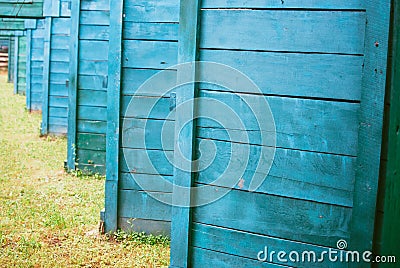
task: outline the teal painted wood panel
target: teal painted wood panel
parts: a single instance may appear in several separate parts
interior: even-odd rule
[[[46,122],[42,128],[42,134],[67,135],[68,117],[68,110],[67,112],[69,94],[68,90],[69,84],[70,47],[71,31],[71,17],[54,17],[45,21],[49,24],[47,27],[47,46],[48,54],[46,57],[44,72],[46,73],[45,77],[46,89],[46,95],[48,99],[46,103],[47,107],[45,113],[43,113],[43,118],[42,122]],[[67,16],[69,13],[64,12],[62,16]],[[56,110],[56,114],[51,113]],[[58,4],[57,9],[61,8]]]
[[[47,1],[45,0],[36,0],[22,1],[13,0],[9,1],[3,0],[4,1],[0,1],[0,16],[5,17],[20,17],[24,18],[25,17],[38,18],[43,17],[43,11],[44,1]]]
[[[14,81],[14,77],[15,55],[15,42],[14,37],[10,36],[9,35],[8,56],[9,59],[8,64],[8,77],[7,81],[8,83],[12,83]]]
[[[154,233],[170,234],[169,230],[164,228],[170,227],[171,213],[157,213],[156,211],[170,210],[170,207],[148,197],[148,203],[140,202],[143,189],[131,189],[127,191],[118,190],[119,181],[128,178],[130,172],[137,173],[142,180],[152,180],[152,189],[164,189],[165,183],[160,174],[172,178],[172,166],[168,162],[166,156],[173,157],[173,144],[162,146],[158,135],[160,124],[167,124],[169,140],[173,141],[174,131],[173,112],[170,119],[166,120],[170,114],[171,102],[169,94],[162,96],[154,90],[154,93],[148,92],[146,97],[136,97],[132,99],[132,95],[142,83],[156,73],[177,63],[177,49],[179,14],[179,0],[166,0],[164,1],[114,1],[111,6],[123,6],[120,15],[111,10],[111,23],[109,32],[103,26],[99,35],[89,32],[91,25],[81,30],[85,37],[81,42],[82,50],[88,50],[82,64],[99,57],[89,49],[97,44],[106,46],[102,40],[115,34],[120,34],[114,40],[110,39],[110,53],[107,61],[113,63],[108,65],[108,83],[109,87],[107,93],[93,87],[90,83],[102,84],[102,78],[91,81],[90,75],[96,68],[96,74],[107,68],[98,63],[80,72],[85,75],[81,81],[81,85],[88,90],[80,91],[80,101],[85,107],[96,106],[98,110],[107,108],[108,118],[107,149],[106,218],[106,230],[113,230],[119,227],[140,230],[134,226],[129,227],[126,221],[131,217],[146,222],[153,228],[145,230]],[[165,76],[165,82],[175,85],[174,76]],[[152,102],[159,100],[150,114],[146,114],[146,108],[150,108]],[[113,18],[123,14],[122,23]],[[146,154],[150,155],[152,160],[148,161]],[[94,38],[99,41],[92,41],[89,37]],[[97,116],[96,120],[101,120],[101,116]],[[90,20],[88,15],[84,21]]]
[[[180,32],[180,50],[187,59],[198,53],[200,60],[212,60],[235,67],[254,80],[260,88],[260,92],[244,88],[234,88],[241,77],[231,77],[232,84],[227,88],[203,83],[199,85],[199,100],[196,104],[196,115],[213,118],[229,112],[214,109],[209,98],[224,102],[242,120],[244,127],[232,118],[223,126],[214,120],[198,119],[191,133],[176,135],[175,143],[190,149],[185,155],[199,160],[195,167],[199,170],[182,177],[183,171],[174,171],[174,181],[189,187],[192,179],[196,186],[210,186],[208,191],[193,190],[186,200],[192,204],[201,204],[221,193],[228,193],[216,201],[194,208],[173,208],[171,251],[171,267],[203,267],[211,264],[220,267],[238,267],[261,266],[256,255],[265,246],[288,252],[294,248],[315,249],[336,248],[338,239],[346,240],[350,250],[372,250],[373,227],[379,168],[387,49],[390,9],[390,1],[371,1],[361,2],[327,1],[323,3],[315,1],[206,1],[197,10],[200,14],[200,21],[189,10],[188,3],[181,3],[181,21],[193,26]],[[260,134],[268,135],[270,129],[257,129],[254,114],[265,119],[269,111],[262,110],[260,103],[264,99],[268,101],[275,122],[277,139],[276,150],[272,159],[270,152],[275,144],[261,143]],[[264,176],[265,180],[254,192],[249,185],[254,175]],[[216,77],[205,68],[193,72],[201,78]],[[196,39],[196,30],[200,31],[199,48],[184,45]],[[273,160],[271,169],[257,170],[257,164]],[[177,134],[183,127],[178,128],[178,118],[187,115],[178,109],[175,114]],[[275,259],[265,266],[298,265],[291,263],[283,263]],[[324,263],[323,267],[348,267],[342,263]],[[320,147],[329,140],[341,149]],[[245,166],[242,173],[239,168],[223,173],[234,163],[238,167]],[[177,91],[177,99],[186,97],[189,91]],[[173,190],[173,196],[182,196],[182,191]],[[354,267],[370,267],[365,262]],[[178,69],[177,78],[186,73]],[[321,140],[312,143],[313,135]],[[154,172],[150,168],[139,172]],[[289,139],[282,138],[288,133]]]
[[[72,95],[68,105],[70,111],[69,116],[68,151],[68,167],[71,169],[77,168],[84,169],[90,172],[98,172],[105,175],[106,130],[107,120],[107,99],[108,75],[108,59],[110,12],[110,4],[108,0],[98,0],[94,1],[82,1],[72,7],[72,14],[76,23],[71,31],[71,35],[77,40],[71,40],[71,52],[66,57],[73,59],[73,63],[69,72],[69,89]],[[92,153],[95,157],[95,161],[90,161]]]
[[[27,90],[26,96],[27,98],[27,109],[30,111],[37,111],[42,110],[43,97],[43,77],[44,55],[44,46],[45,24],[45,20],[35,20],[35,27],[32,29],[28,29],[27,42],[27,86],[26,84]]]
[[[14,75],[15,79],[14,84],[14,92],[17,94],[25,95],[26,93],[26,61],[27,57],[26,52],[27,41],[26,40],[26,36],[16,36],[15,39],[15,44],[16,48],[15,53],[16,53],[15,64],[15,71]]]

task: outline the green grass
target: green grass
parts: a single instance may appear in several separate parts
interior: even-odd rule
[[[0,245],[0,267],[102,267],[106,266],[119,267],[160,267],[168,265],[169,255],[169,242],[165,238],[145,235],[141,233],[128,234],[119,232],[111,236],[99,235],[97,231],[99,224],[99,212],[103,208],[104,196],[104,178],[100,176],[87,176],[79,172],[67,175],[63,170],[63,162],[66,158],[66,138],[39,137],[39,129],[41,118],[39,113],[28,113],[25,109],[25,97],[12,95],[12,85],[6,83],[6,76],[0,76]]]

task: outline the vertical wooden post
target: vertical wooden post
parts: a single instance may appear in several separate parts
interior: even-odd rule
[[[381,243],[378,254],[383,255],[397,255],[398,259],[400,252],[400,234],[397,229],[400,224],[400,205],[399,207],[400,191],[400,128],[400,38],[400,0],[395,0],[393,6],[392,41],[392,58],[390,78],[390,86],[388,92],[388,99],[390,103],[390,107],[388,119],[387,141],[387,161],[385,173],[385,182],[383,192],[384,211],[381,225],[377,225],[380,241],[376,241]]]
[[[191,202],[191,193],[190,188],[192,188],[194,172],[190,163],[184,170],[174,167],[174,185],[186,187],[187,191],[183,192],[174,187],[173,200],[174,205],[178,203],[185,206],[172,206],[172,212],[171,237],[171,263],[170,267],[188,267],[190,255],[189,248],[190,244]],[[185,71],[178,67],[177,80],[178,86],[186,81],[195,81],[196,75],[196,65],[195,63],[198,59],[198,35],[200,4],[202,0],[194,0],[192,1],[181,1],[180,12],[180,23],[178,53],[178,63],[181,64],[191,62],[193,66],[189,72]],[[195,118],[195,108],[192,104],[191,111],[181,110],[179,105],[187,101],[192,101],[195,99],[197,90],[195,82],[186,85],[178,87],[176,91],[176,107],[175,130],[175,155],[180,152],[185,159],[193,160],[195,139],[195,120],[187,124],[184,119],[187,118],[187,113],[190,113],[191,118]]]
[[[13,52],[11,52],[15,49],[13,47],[14,45],[12,40],[12,36],[9,36],[9,44],[8,59],[8,83],[14,82],[13,81],[13,75],[12,75],[14,70],[11,69],[12,65],[12,61],[15,59],[11,56],[13,56]]]
[[[349,249],[363,252],[367,250],[371,251],[373,238],[374,224],[375,217],[373,212],[376,208],[380,158],[382,135],[385,90],[388,44],[390,13],[390,0],[366,0],[365,4],[368,22],[366,26],[364,67],[363,74],[361,101],[361,106],[359,119],[358,154],[352,218],[351,229],[351,236],[349,245]]]
[[[105,196],[105,232],[112,232],[117,230],[118,222],[118,192],[119,170],[119,158],[120,136],[120,106],[121,62],[122,38],[123,0],[110,0],[110,36],[108,61],[109,65],[108,72],[107,109],[106,158],[106,173]]]
[[[68,130],[67,137],[68,135],[67,150],[67,166],[68,170],[74,170],[75,168],[76,157],[75,152],[76,145],[77,109],[77,98],[78,78],[79,56],[79,35],[80,13],[80,1],[72,1],[71,12],[71,18],[70,45],[70,56],[69,73],[68,94],[69,98],[68,103]]]
[[[45,20],[44,46],[44,50],[43,71],[43,78],[42,113],[41,135],[48,135],[48,123],[49,119],[48,115],[49,109],[49,88],[50,80],[49,82],[50,74],[50,57],[51,59],[50,52],[51,54],[50,45],[51,38],[52,18],[48,16]]]
[[[15,41],[14,48],[15,46],[14,53],[14,94],[18,94],[18,64],[19,42],[19,36],[15,36]]]
[[[27,29],[27,33],[26,52],[26,107],[30,113],[32,107],[31,106],[31,58],[32,38],[32,29]]]

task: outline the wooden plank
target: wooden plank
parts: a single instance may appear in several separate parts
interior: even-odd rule
[[[173,168],[172,163],[167,160],[169,159],[173,159],[173,151],[150,150],[136,149],[123,148],[120,152],[120,171],[127,173],[131,172],[135,173],[157,175],[164,175],[169,176],[173,175]]]
[[[65,35],[69,36],[70,34],[70,32],[71,18],[54,18],[53,20],[52,31],[52,35]]]
[[[42,114],[41,135],[45,135],[49,133],[49,111],[50,99],[49,101],[50,95],[49,96],[50,88],[50,74],[51,44],[50,46],[51,36],[52,19],[52,17],[45,18],[45,24],[44,45],[44,49],[43,72],[43,97]]]
[[[354,1],[340,0],[335,0],[323,1],[313,0],[309,1],[301,0],[291,0],[287,1],[273,0],[202,0],[202,8],[245,8],[276,9],[285,9],[289,8],[306,9],[316,9],[351,10],[351,9],[358,10],[365,9],[365,5],[363,1],[359,0]]]
[[[89,133],[104,134],[106,131],[106,121],[98,121],[82,120],[78,120],[77,123],[77,131],[80,133]]]
[[[352,199],[353,185],[355,176],[356,158],[308,152],[304,152],[277,148],[274,155],[271,148],[245,144],[233,144],[229,142],[199,139],[200,148],[196,153],[197,157],[202,152],[198,163],[200,171],[196,182],[249,191],[251,183],[255,176],[262,176],[263,181],[259,188],[255,189],[255,192],[265,193],[294,198],[349,207],[353,206]],[[257,165],[267,165],[272,161],[271,157],[274,157],[271,170],[261,169]],[[244,154],[248,149],[249,155]],[[218,159],[214,159],[217,154]]]
[[[31,60],[32,52],[31,54],[32,42],[32,31],[33,30],[29,29],[27,31],[27,47],[26,54],[27,52],[26,69],[26,107],[28,111],[32,111],[32,106],[31,102],[32,98],[31,85]]]
[[[78,88],[82,90],[105,90],[104,86],[106,81],[107,76],[97,75],[86,75],[81,73],[78,78]]]
[[[82,10],[80,13],[80,24],[83,25],[101,25],[106,26],[110,25],[110,11],[88,11]]]
[[[126,117],[131,117],[147,119],[165,119],[169,117],[174,118],[175,111],[170,111],[171,101],[169,97],[157,97],[139,96],[135,97],[127,96],[123,96],[121,102],[121,116]]]
[[[364,43],[366,16],[364,12],[307,11],[291,11],[285,10],[281,11],[269,10],[206,10],[202,12],[202,38],[200,41],[200,48],[234,49],[291,52],[308,52],[329,53],[360,54],[364,54]],[[258,24],[258,28],[253,26]],[[346,31],[341,30],[346,27]],[[340,35],[340,40],[336,38]],[[301,24],[301,30],[298,29]]]
[[[178,46],[177,42],[148,41],[124,40],[123,43],[124,50],[122,55],[123,59],[122,67],[135,68],[147,68],[164,69],[172,66],[177,64],[177,52]]]
[[[77,154],[76,158],[77,157],[76,161],[80,164],[99,165],[100,165],[104,166],[106,162],[106,153],[103,151],[94,151],[90,150],[80,149],[81,150],[77,150],[76,154]]]
[[[148,174],[121,173],[120,178],[120,184],[119,186],[120,190],[133,190],[140,191],[161,192],[165,192],[172,193],[172,183],[173,177],[171,176],[152,175]]]
[[[107,93],[106,91],[92,90],[79,90],[78,93],[79,105],[82,105],[96,107],[107,107]]]
[[[171,262],[170,267],[181,267],[185,268],[190,266],[188,263],[190,258],[189,247],[189,243],[191,219],[191,189],[194,177],[192,163],[194,152],[195,141],[194,130],[196,126],[194,121],[195,115],[194,105],[192,104],[190,109],[179,109],[179,105],[187,101],[193,100],[197,95],[195,82],[184,86],[180,86],[176,91],[176,96],[175,139],[174,161],[181,161],[182,157],[191,161],[185,165],[184,170],[177,168],[174,169],[174,186],[178,185],[186,188],[180,188],[174,187],[173,191],[172,200],[173,204],[179,204],[179,206],[172,206],[172,213],[171,234]],[[198,51],[200,15],[200,5],[201,1],[196,0],[189,2],[181,2],[180,9],[180,19],[179,38],[178,61],[181,64],[191,62],[192,64],[191,70],[184,69],[178,70],[177,79],[177,84],[188,81],[196,81],[196,69],[193,63],[199,59]],[[188,119],[193,119],[190,121],[185,121]]]
[[[174,150],[174,133],[175,129],[174,125],[174,121],[157,120],[145,119],[127,118],[122,120],[122,146],[126,148],[143,149]],[[162,135],[164,135],[164,140],[162,140]]]
[[[14,87],[14,94],[18,94],[17,84],[18,82],[18,64],[19,46],[19,37],[15,37],[14,40],[15,43],[14,44],[15,51],[14,52]]]
[[[148,23],[128,22],[124,22],[123,27],[123,40],[143,40],[166,41],[173,41],[178,39],[178,33],[179,23]]]
[[[98,90],[105,90],[107,86],[107,83],[106,83],[108,75],[108,62],[105,60],[98,61],[92,60],[79,60],[79,67],[78,74],[81,75],[89,75],[99,77],[102,79],[102,84],[100,88],[95,88]]]
[[[386,78],[387,57],[388,51],[388,39],[390,15],[390,1],[377,1],[369,0],[365,2],[368,18],[368,24],[366,25],[365,42],[365,57],[362,86],[360,118],[358,145],[359,152],[357,165],[354,196],[354,204],[353,215],[351,225],[351,239],[349,242],[349,249],[361,251],[372,250],[372,246],[378,185],[383,119],[384,101]]]
[[[80,55],[80,60],[94,60],[99,61],[108,59],[106,53],[99,53],[99,51],[108,51],[108,42],[106,41],[95,41],[81,40],[83,41],[79,41],[80,52],[81,51],[82,51]]]
[[[105,135],[101,135],[89,133],[78,133],[77,136],[77,148],[82,149],[86,149],[96,151],[106,151],[106,139]]]
[[[81,3],[81,10],[100,11],[109,11],[110,7],[110,5],[109,0],[82,0]]]
[[[119,209],[118,205],[119,195],[118,189],[119,173],[119,153],[120,135],[119,131],[120,125],[120,88],[122,60],[121,58],[122,44],[122,31],[123,1],[117,0],[110,0],[110,14],[110,36],[113,36],[109,44],[108,57],[109,65],[107,99],[107,138],[106,167],[105,202],[105,232],[111,232],[116,231],[118,226],[118,221]]]
[[[308,100],[293,98],[270,97],[242,94],[225,93],[201,90],[199,94],[201,98],[198,103],[198,126],[202,127],[199,134],[202,137],[268,146],[276,146],[280,148],[288,148],[353,156],[357,155],[358,122],[359,104],[327,101]],[[223,122],[218,122],[206,118],[220,118],[221,110],[215,110],[216,106],[211,104],[216,101],[222,103],[233,110],[238,119],[232,118]],[[259,116],[268,112],[261,103],[266,100],[272,113],[277,134],[270,133],[268,128],[261,130],[262,125],[268,125],[272,122],[262,122]],[[276,135],[276,140],[272,137]]]
[[[80,40],[91,40],[108,41],[109,39],[109,27],[107,26],[101,26],[95,25],[97,26],[89,25],[81,25],[80,30],[79,36]]]
[[[205,263],[213,267],[266,267],[271,268],[282,267],[286,267],[284,266],[276,265],[264,262],[255,261],[250,259],[243,258],[236,256],[213,251],[195,247],[191,251],[192,255],[191,259],[196,261],[191,262],[191,267],[195,268],[200,267]]]
[[[78,106],[77,110],[77,118],[81,120],[101,121],[107,121],[107,108],[103,107],[98,107],[82,106]]]
[[[124,21],[139,22],[179,22],[179,5],[180,1],[178,0],[159,1],[155,0],[127,0],[124,4],[124,12],[125,14]]]
[[[171,199],[171,193],[152,193],[140,192],[132,190],[121,190],[118,192],[119,196],[119,216],[125,218],[134,218],[152,220],[170,221],[171,217],[171,206],[154,199],[153,195],[158,197],[156,198],[164,199],[166,200]]]
[[[337,241],[341,239],[348,239],[350,236],[350,229],[349,224],[352,216],[351,209],[330,205],[256,193],[246,192],[236,190],[232,190],[219,200],[204,206],[193,208],[193,222],[201,223],[254,233],[290,240],[336,248]],[[200,195],[196,197],[198,201],[206,197]],[[215,187],[215,190],[224,190],[221,188]]]
[[[200,50],[200,60],[222,63],[237,69],[256,83],[262,93],[278,95],[284,95],[304,97],[313,97],[329,99],[338,99],[359,101],[361,96],[361,88],[363,57],[344,55],[333,55],[263,52],[230,51],[222,50]],[[240,83],[232,84],[232,87],[227,90],[246,92],[251,90],[247,88],[243,88]],[[206,78],[210,79],[210,74],[205,71],[200,74],[202,79]]]
[[[137,69],[123,68],[122,83],[123,84],[122,91],[122,95],[131,95],[136,94],[137,96],[141,95],[136,91],[143,83],[154,75],[158,74],[161,70],[143,69]],[[166,88],[173,87],[176,83],[177,76],[176,75],[176,70],[162,70],[162,77],[160,85],[157,85],[164,89]],[[148,96],[158,96],[158,90],[154,87],[154,95],[150,92],[146,93]],[[151,86],[155,86],[154,84]]]

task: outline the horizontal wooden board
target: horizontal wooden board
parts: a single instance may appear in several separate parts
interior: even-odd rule
[[[146,40],[165,41],[169,41],[178,40],[178,33],[179,23],[151,23],[129,22],[124,22],[123,27],[123,40]]]
[[[170,118],[174,118],[174,110],[171,111],[172,105],[171,99],[167,97],[155,97],[137,96],[133,98],[130,96],[123,96],[121,103],[121,116],[126,117],[144,118],[157,119],[166,119],[171,112]]]
[[[79,29],[79,39],[82,40],[98,40],[105,41],[109,40],[109,27],[107,26],[102,26],[94,25],[96,26],[90,25],[81,25]]]
[[[78,133],[77,136],[77,147],[81,149],[84,149],[96,151],[106,151],[106,139],[105,135],[101,134],[102,135],[97,134],[87,133]]]
[[[180,0],[157,1],[159,0],[125,0],[124,3],[124,15],[125,13],[124,21],[143,22],[179,22],[179,12]]]
[[[153,41],[124,40],[123,45],[124,49],[122,55],[122,66],[130,68],[152,68],[161,69],[170,67],[177,64],[177,42]]]
[[[90,11],[82,10],[80,13],[80,24],[83,25],[99,25],[108,26],[110,23],[110,12],[108,11]]]
[[[201,4],[201,8],[252,8],[275,9],[297,8],[300,9],[331,9],[335,10],[342,9],[347,10],[354,9],[358,10],[365,9],[365,3],[361,0],[352,1],[342,0],[330,0],[326,1],[310,0],[309,1],[303,0],[287,0],[283,1],[277,0],[203,0]]]
[[[106,132],[107,122],[103,121],[99,121],[81,120],[77,120],[77,131],[80,133],[88,133],[105,134]]]
[[[106,121],[107,119],[107,109],[104,107],[99,107],[81,106],[79,105],[79,101],[78,99],[77,118],[81,120],[98,121]]]
[[[67,118],[67,108],[55,107],[49,107],[49,115],[55,117],[60,117]]]
[[[80,74],[78,78],[78,88],[80,89],[93,90],[106,90],[106,88],[104,88],[104,84],[105,86],[107,81],[107,76],[103,75],[88,75]],[[82,60],[80,64],[84,64]],[[82,70],[82,72],[84,71],[86,70]]]
[[[126,148],[143,149],[174,150],[174,121],[157,120],[145,119],[127,118],[122,120],[122,146]],[[166,138],[162,141],[162,135]]]
[[[86,10],[91,11],[108,11],[110,7],[109,0],[81,0],[81,9],[82,11]]]
[[[176,84],[177,79],[175,70],[162,70],[144,69],[140,69],[122,68],[122,85],[121,90],[123,95],[129,95],[138,94],[136,95],[159,96],[158,91],[172,89],[173,92]],[[146,93],[138,93],[137,91],[148,79],[157,74],[160,76],[151,83],[151,87],[154,87],[154,91],[152,88],[147,88],[150,90],[146,90]],[[157,73],[162,72],[162,74]]]
[[[108,60],[108,42],[106,41],[96,41],[82,40],[80,41],[79,42],[79,50],[80,48],[79,59],[82,60],[97,60],[99,61],[104,60]],[[101,51],[103,53],[98,53]]]
[[[68,97],[62,96],[50,96],[49,99],[49,106],[52,107],[56,107],[67,108],[68,106]]]
[[[279,238],[335,248],[338,240],[343,239],[348,239],[350,231],[349,226],[351,218],[351,209],[312,202],[255,193],[232,190],[222,198],[214,202],[204,206],[193,209],[193,221],[197,223],[202,223],[255,233]],[[199,195],[195,197],[196,202],[202,202],[203,196]]]
[[[51,61],[50,64],[50,72],[57,73],[62,73],[69,74],[69,62],[59,61]]]
[[[52,35],[67,35],[69,36],[70,34],[71,18],[53,18],[52,21],[52,26],[51,31]]]
[[[50,125],[67,126],[68,122],[68,121],[67,117],[59,117],[49,116],[49,125]]]
[[[50,54],[50,60],[53,61],[60,61],[69,62],[69,57],[70,57],[68,49],[51,49]]]
[[[78,93],[79,105],[91,106],[96,107],[107,107],[107,93],[106,91],[92,90],[78,90]]]
[[[245,76],[237,76],[242,83],[235,83],[229,86],[228,90],[239,92],[251,92],[251,89],[244,87],[246,77],[252,80],[257,86],[260,92],[267,94],[285,95],[305,97],[314,97],[330,99],[339,99],[359,101],[361,96],[361,85],[363,62],[363,57],[357,56],[341,55],[319,54],[280,53],[268,52],[230,51],[222,50],[200,50],[200,60],[205,61],[217,62],[236,69]],[[217,82],[210,79],[211,75],[205,70],[199,74],[201,81]],[[231,81],[236,81],[233,77]]]
[[[68,88],[65,82],[65,80],[63,84],[61,80],[58,82],[60,82],[59,84],[51,83],[49,85],[49,95],[54,96],[59,96],[68,97]]]
[[[166,152],[158,150],[131,149],[121,149],[120,153],[120,157],[121,161],[120,166],[121,171],[127,173],[137,173],[141,174],[162,175],[173,176],[173,167],[171,163],[166,158],[173,159],[173,151],[166,151]],[[127,161],[130,163],[128,168]]]
[[[232,144],[228,142],[198,139],[197,142],[200,143],[200,152],[203,152],[199,160],[199,182],[207,183],[211,183],[218,178],[223,177],[227,183],[239,183],[239,179],[243,179],[241,188],[245,190],[248,189],[250,183],[257,170],[257,175],[268,180],[267,176],[271,176],[283,179],[288,181],[300,182],[317,187],[318,186],[352,192],[353,191],[355,175],[356,158],[309,152],[305,152],[278,148],[274,152],[271,148],[244,144]],[[241,175],[239,171],[246,171]],[[257,165],[261,165],[259,171]],[[270,164],[273,158],[272,167]],[[284,192],[284,187],[280,189]],[[217,158],[214,158],[216,152]],[[267,169],[271,166],[270,170]]]
[[[78,71],[79,75],[83,75],[102,76],[103,79],[106,79],[108,75],[108,61],[104,60],[94,61],[96,60],[80,60],[79,63]],[[105,84],[102,84],[101,88],[104,90],[106,89],[106,84],[104,81]]]
[[[70,40],[70,36],[68,35],[52,35],[51,38],[51,48],[54,49],[69,49]]]
[[[119,180],[119,190],[134,190],[138,191],[161,192],[165,192],[172,193],[172,186],[173,176],[165,176],[157,175],[143,174],[121,173]]]
[[[126,218],[133,218],[146,219],[167,221],[171,221],[171,208],[170,206],[159,201],[154,199],[152,196],[145,192],[141,192],[132,190],[121,190],[118,192],[119,200],[119,216]],[[157,196],[164,199],[170,199],[172,194],[170,193],[152,193],[152,195]]]
[[[360,105],[351,103],[299,99],[293,98],[269,97],[206,91],[201,91],[198,107],[198,126],[202,127],[199,134],[205,138],[209,138],[264,145],[275,146],[272,131],[276,130],[276,146],[279,147],[338,154],[356,156],[358,140],[358,117]],[[226,120],[220,124],[214,120],[222,119],[220,107],[212,104],[217,101],[226,105],[226,113],[236,115],[237,119]],[[265,126],[269,129],[260,129]],[[271,108],[271,114],[267,114]],[[262,135],[267,138],[262,139]],[[216,119],[211,120],[206,118]]]
[[[299,52],[337,53],[350,54],[364,54],[364,44],[366,17],[365,12],[312,11],[302,11],[284,10],[280,11],[270,10],[207,10],[202,12],[200,47],[205,48],[235,49],[248,50]]]

